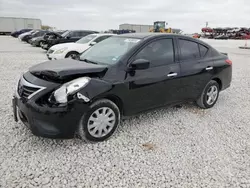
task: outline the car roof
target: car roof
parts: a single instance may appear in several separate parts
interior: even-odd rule
[[[118,36],[125,37],[138,38],[142,39],[158,36],[176,36],[179,34],[165,33],[153,33],[147,32],[149,33],[133,33],[121,34]],[[179,35],[182,36],[184,35]]]
[[[100,36],[112,35],[116,36],[118,34],[108,33],[94,33],[89,35],[93,35]]]
[[[76,32],[77,31],[90,32],[97,32],[99,31],[87,30],[66,30],[72,32],[72,31]]]
[[[203,44],[209,47],[211,47],[210,45],[199,39],[194,38],[190,36],[187,36],[182,34],[166,33],[129,33],[125,34],[121,34],[116,36],[119,37],[125,37],[141,39],[145,40],[146,39],[155,38],[157,36],[175,36],[185,39],[195,41],[201,44]]]

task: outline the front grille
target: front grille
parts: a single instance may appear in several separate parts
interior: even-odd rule
[[[22,77],[19,81],[17,91],[18,94],[21,98],[28,99],[30,98],[38,92],[43,89],[43,87],[32,84],[28,82]]]

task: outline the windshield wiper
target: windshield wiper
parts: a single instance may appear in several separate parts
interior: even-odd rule
[[[98,63],[91,61],[87,59],[81,59],[81,61],[84,61],[88,63],[94,64],[98,64]]]

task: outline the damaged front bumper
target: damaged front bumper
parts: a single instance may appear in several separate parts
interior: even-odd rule
[[[73,138],[80,122],[82,116],[89,108],[87,104],[81,103],[71,103],[64,107],[42,107],[38,106],[35,102],[31,101],[24,102],[22,99],[15,95],[14,95],[12,100],[13,106],[13,112],[15,121],[21,120],[31,131],[35,135],[43,137],[52,138]]]
[[[75,99],[69,102],[64,106],[51,106],[47,104],[39,104],[39,99],[45,95],[47,91],[45,89],[30,98],[24,98],[18,94],[17,90],[13,96],[12,101],[14,120],[16,121],[21,120],[31,131],[35,135],[43,137],[52,138],[73,138],[78,127],[82,117],[89,109],[89,104],[85,102],[81,99],[81,101]],[[42,80],[37,80],[40,82]]]

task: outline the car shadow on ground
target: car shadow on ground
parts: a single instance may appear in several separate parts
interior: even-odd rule
[[[157,109],[141,113],[140,114],[122,119],[118,129],[114,135],[109,139],[103,142],[95,143],[90,142],[82,140],[76,135],[74,138],[70,139],[54,139],[38,137],[32,134],[30,130],[24,125],[20,122],[18,123],[18,127],[21,127],[21,129],[25,129],[23,134],[26,138],[23,139],[29,142],[26,144],[36,147],[40,147],[47,146],[44,148],[46,151],[48,145],[52,147],[55,146],[57,147],[53,149],[57,149],[61,147],[65,148],[65,145],[69,145],[80,146],[87,144],[87,145],[92,144],[96,145],[105,144],[108,142],[115,142],[116,139],[119,139],[119,136],[124,136],[124,134],[128,133],[128,135],[131,130],[133,131],[137,129],[150,121],[153,125],[155,121],[159,121],[164,118],[164,116],[173,114],[173,115],[177,112],[181,110],[187,110],[188,112],[199,113],[203,114],[202,113],[203,110],[196,106],[195,104],[191,103],[184,103],[184,104],[168,107],[164,107]],[[44,144],[39,144],[39,143],[43,143]]]

